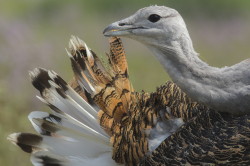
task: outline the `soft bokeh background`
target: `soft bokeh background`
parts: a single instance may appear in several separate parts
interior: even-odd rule
[[[244,0],[167,0],[92,0],[77,0],[73,1],[59,0],[0,0],[0,166],[16,165],[23,166],[31,165],[29,161],[29,155],[23,152],[18,148],[9,143],[6,139],[8,134],[19,131],[24,132],[34,132],[30,124],[27,119],[27,115],[34,110],[48,110],[34,96],[39,93],[31,86],[28,75],[28,71],[36,67],[42,67],[54,70],[61,75],[64,79],[69,80],[72,76],[69,62],[64,49],[68,45],[68,41],[71,35],[76,35],[85,40],[92,49],[99,55],[103,56],[105,51],[108,51],[107,39],[102,34],[102,30],[110,23],[130,15],[138,9],[145,6],[157,4],[169,6],[175,8],[182,14],[185,19],[196,49],[201,54],[201,58],[210,64],[219,67],[227,65],[231,65],[239,61],[250,57],[250,0]],[[135,89],[140,90],[153,91],[156,87],[165,82],[168,78],[159,64],[145,47],[133,41],[124,39],[124,43],[128,57],[130,73],[130,77],[134,85]]]

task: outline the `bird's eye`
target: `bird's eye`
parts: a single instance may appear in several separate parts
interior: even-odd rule
[[[160,20],[161,18],[162,17],[156,14],[151,14],[148,18],[149,21],[154,23]]]

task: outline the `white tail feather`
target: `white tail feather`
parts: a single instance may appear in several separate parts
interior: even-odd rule
[[[44,112],[42,112],[36,111],[31,113],[28,117],[36,131],[41,134],[45,135],[49,133],[51,136],[51,131],[53,135],[57,135],[71,137],[80,137],[78,136],[84,137],[88,137],[91,139],[95,140],[104,144],[108,145],[110,144],[109,139],[109,138],[88,127],[87,127],[78,121],[76,120],[67,118],[59,114],[55,115]]]
[[[118,164],[111,158],[109,153],[104,153],[94,158],[82,158],[73,156],[69,156],[65,157],[53,154],[49,152],[44,152],[37,152],[32,155],[31,160],[34,166],[40,166],[51,165],[70,166],[96,166],[100,165],[105,166],[117,166]],[[48,158],[49,158],[49,160],[45,160]]]
[[[67,89],[66,91],[61,90],[63,89],[57,90],[61,87],[55,83],[57,82],[54,82],[55,77],[59,77],[53,72],[48,72],[48,74],[51,80],[48,80],[50,87],[43,90],[43,98],[46,102],[47,103],[54,106],[63,112],[80,121],[86,125],[90,127],[99,133],[101,133],[105,136],[107,134],[103,131],[98,123],[97,116],[97,111],[92,107],[75,92],[69,85],[64,85],[68,88]],[[37,78],[37,77],[40,73],[37,71],[32,73],[32,77]]]
[[[32,150],[35,146],[35,149],[32,153],[31,161],[36,166],[51,164],[57,164],[65,166],[76,165],[101,165],[118,165],[112,159],[112,146],[109,141],[109,137],[100,126],[97,119],[97,114],[98,110],[88,103],[65,82],[53,71],[47,71],[43,69],[36,69],[32,72],[30,72],[31,78],[34,83],[33,85],[40,91],[41,97],[37,96],[40,100],[54,109],[53,114],[36,111],[29,114],[29,119],[37,132],[41,134],[38,138],[42,140],[37,143],[29,144]],[[34,82],[42,75],[47,78],[44,81]],[[18,140],[18,137],[22,137],[22,134],[14,134],[12,140]],[[31,136],[36,138],[38,136]]]

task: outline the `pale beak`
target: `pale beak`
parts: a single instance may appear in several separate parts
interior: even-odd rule
[[[120,22],[116,22],[109,25],[109,26],[105,28],[103,32],[104,36],[108,36],[106,37],[113,36],[124,36],[128,35],[132,33],[133,32],[131,31],[135,29],[133,25],[132,24],[128,24]]]
[[[134,22],[132,18],[129,17],[123,20],[115,22],[111,24],[107,27],[105,28],[103,32],[104,36],[108,36],[106,37],[113,36],[126,36],[135,35],[136,31],[136,30],[141,29],[147,29],[147,28],[142,26],[136,25],[132,22]]]

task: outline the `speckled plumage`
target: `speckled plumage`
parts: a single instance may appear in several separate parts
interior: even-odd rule
[[[196,117],[184,125],[176,132],[164,141],[152,154],[147,156],[142,160],[141,159],[140,165],[147,166],[170,165],[239,165],[250,165],[250,150],[249,146],[250,142],[250,134],[249,125],[250,127],[249,115],[235,117],[226,113],[219,113],[212,110],[208,110],[202,112]]]

